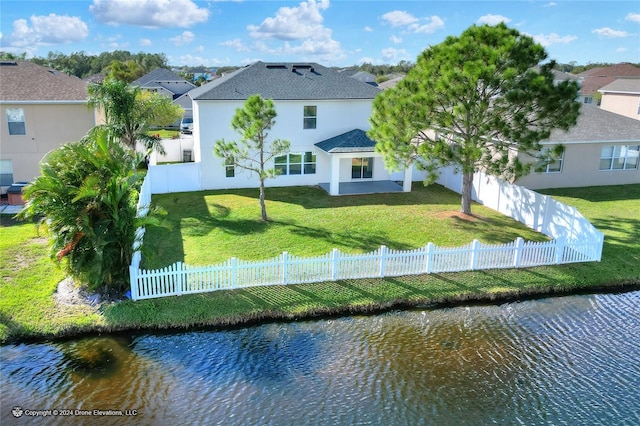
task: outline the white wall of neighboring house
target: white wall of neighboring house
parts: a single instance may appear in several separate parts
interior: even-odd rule
[[[330,158],[314,144],[357,128],[368,131],[372,104],[372,99],[367,100],[313,101],[274,101],[277,114],[276,123],[269,133],[269,141],[279,138],[288,140],[291,144],[290,152],[307,152],[311,151],[316,153],[316,174],[281,176],[266,181],[268,186],[313,185],[330,180]],[[213,149],[216,140],[221,139],[240,141],[240,135],[231,128],[231,120],[237,108],[242,108],[245,101],[200,101],[193,101],[194,123],[194,140],[199,141],[194,148],[194,160],[201,163],[202,189],[218,189],[256,187],[258,183],[257,177],[236,169],[236,176],[227,179],[222,159],[214,156]],[[304,106],[317,105],[317,122],[316,129],[303,129]],[[387,179],[390,175],[384,170],[382,162],[379,158],[374,166],[374,179]],[[342,181],[350,179],[351,161],[345,159],[340,162]],[[364,157],[375,156],[368,152]]]

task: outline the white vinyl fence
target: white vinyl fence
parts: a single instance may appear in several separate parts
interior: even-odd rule
[[[297,284],[363,278],[369,278],[506,268],[517,268],[600,260],[603,242],[603,234],[599,232],[577,211],[550,198],[522,188],[496,181],[486,180],[497,188],[490,188],[474,185],[474,198],[553,238],[547,242],[529,242],[519,238],[508,244],[488,245],[475,240],[465,246],[452,248],[435,246],[431,243],[414,250],[395,250],[382,246],[376,251],[364,254],[346,254],[336,249],[322,256],[314,257],[298,257],[285,252],[275,258],[259,261],[246,261],[233,258],[220,264],[207,266],[191,266],[178,262],[166,268],[151,271],[140,269],[140,256],[138,250],[130,268],[131,292],[134,300],[166,296],[259,286]],[[141,194],[141,201],[145,197],[144,207],[151,195]],[[451,181],[456,180],[452,176],[442,175]],[[151,190],[150,185],[145,185],[143,189]],[[488,195],[483,199],[479,196],[483,193]],[[492,193],[499,189],[498,196]]]

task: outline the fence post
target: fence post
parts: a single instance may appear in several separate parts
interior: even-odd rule
[[[380,248],[380,262],[379,275],[381,278],[385,276],[385,267],[387,252],[387,247],[383,244]]]
[[[519,237],[516,240],[515,250],[514,257],[514,262],[513,266],[516,268],[520,267],[521,260],[523,247],[524,246],[524,242],[523,238]]]
[[[480,242],[476,239],[474,239],[472,243],[472,250],[471,255],[470,266],[471,270],[475,270],[477,267],[477,262],[479,247]]]
[[[138,268],[134,266],[130,266],[129,268],[130,278],[130,282],[131,294],[132,300],[136,301],[139,297],[138,280]]]
[[[288,258],[288,252],[284,251],[281,258],[282,260],[282,284],[286,286],[288,279],[288,270],[287,266]]]
[[[337,280],[338,268],[338,248],[333,248],[331,256],[332,264],[331,277],[332,281],[336,281]]]
[[[562,264],[563,262],[563,258],[565,242],[565,238],[564,236],[560,236],[555,240],[556,244],[556,264]]]
[[[231,281],[231,289],[236,288],[237,282],[237,259],[233,256],[230,260]]]
[[[182,295],[183,293],[183,263],[181,262],[177,262],[176,265],[177,282],[177,286],[176,291],[177,291],[177,295]]]
[[[425,272],[426,274],[430,274],[432,269],[433,251],[434,246],[433,243],[429,242],[426,247],[427,248],[426,265]]]

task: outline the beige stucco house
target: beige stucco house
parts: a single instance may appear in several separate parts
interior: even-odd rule
[[[549,148],[559,144],[565,145],[564,155],[553,164],[538,164],[531,173],[519,179],[516,183],[531,189],[629,184],[640,184],[640,121],[602,109],[594,105],[582,105],[580,116],[576,125],[567,132],[559,130],[554,131],[549,139],[541,144]]]
[[[626,116],[640,121],[640,77],[635,78],[620,78],[598,90],[602,94],[601,105],[602,109]]]
[[[80,140],[96,124],[97,116],[87,105],[88,94],[87,83],[78,78],[26,61],[0,61],[0,115],[1,119],[0,142],[0,169],[2,192],[13,182],[29,182],[39,175],[39,163],[48,152],[67,142]]]

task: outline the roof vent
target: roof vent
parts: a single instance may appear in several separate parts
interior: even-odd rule
[[[0,61],[0,66],[16,66],[18,65],[16,61]]]

